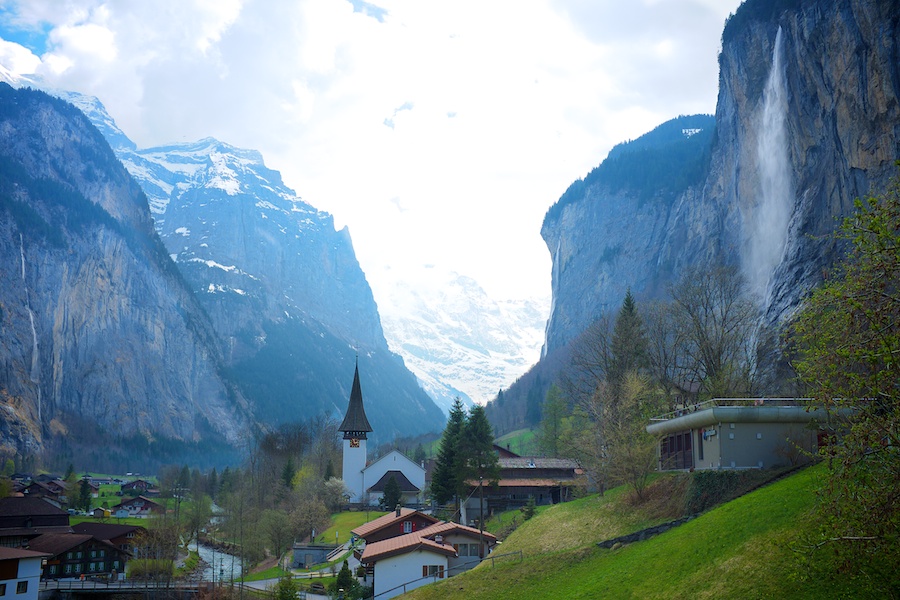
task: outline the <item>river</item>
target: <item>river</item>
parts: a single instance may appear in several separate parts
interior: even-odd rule
[[[204,581],[222,581],[226,582],[239,579],[241,575],[241,565],[239,557],[220,551],[206,545],[200,544],[198,548],[199,553],[205,564],[201,573]]]

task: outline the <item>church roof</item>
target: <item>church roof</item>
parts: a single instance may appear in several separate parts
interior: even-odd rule
[[[384,492],[385,487],[389,479],[393,476],[401,491],[402,492],[417,492],[421,491],[418,487],[411,483],[407,477],[399,470],[389,470],[372,486],[366,491],[371,492]]]
[[[364,410],[357,365],[355,370],[348,408],[344,418],[338,430],[344,432],[354,431],[359,432],[371,432],[373,430],[368,421]]]

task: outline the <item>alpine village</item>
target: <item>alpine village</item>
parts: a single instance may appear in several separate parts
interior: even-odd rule
[[[483,401],[455,392],[439,395],[410,369],[427,349],[388,345],[376,302],[345,229],[290,190],[258,154],[211,138],[141,149],[118,126],[99,99],[14,75],[0,55],[0,600],[241,599],[816,598],[900,598],[900,5],[894,0],[744,0],[723,23],[715,115],[681,115],[615,147],[587,174],[550,199],[539,230],[552,260],[550,300],[539,358]],[[479,370],[458,364],[454,335],[447,332],[437,378]],[[473,303],[457,315],[474,338],[492,327]],[[353,1],[353,11],[383,18],[374,4]]]

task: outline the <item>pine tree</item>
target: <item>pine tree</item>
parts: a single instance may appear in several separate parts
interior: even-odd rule
[[[463,480],[459,467],[458,450],[465,423],[466,416],[461,400],[457,397],[449,413],[448,422],[443,434],[436,462],[431,484],[431,493],[434,501],[440,504],[444,504],[461,492]]]
[[[607,380],[616,392],[619,388],[628,372],[639,372],[645,369],[647,362],[647,343],[641,320],[633,297],[629,289],[626,293],[623,303],[615,322],[613,332],[611,347],[611,362],[607,375]]]
[[[383,505],[386,510],[392,510],[401,503],[402,493],[396,478],[392,475],[389,478],[385,485],[383,495]]]
[[[500,474],[500,469],[498,456],[493,447],[494,437],[492,428],[487,418],[484,407],[475,404],[470,411],[465,424],[462,438],[464,443],[460,446],[460,454],[462,458],[463,474],[463,479],[482,479],[485,483],[498,481]]]

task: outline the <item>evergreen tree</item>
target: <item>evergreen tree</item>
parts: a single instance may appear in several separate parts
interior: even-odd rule
[[[617,316],[614,326],[611,345],[611,360],[606,378],[615,392],[619,389],[626,375],[630,372],[641,372],[646,368],[647,360],[647,342],[640,317],[633,297],[629,288],[626,293],[622,306]]]
[[[87,479],[82,479],[80,483],[79,496],[79,506],[82,510],[86,511],[90,510],[91,498],[91,488]]]
[[[296,471],[293,460],[293,459],[289,456],[282,470],[281,479],[286,489],[292,489],[292,484],[294,476]]]
[[[385,510],[392,510],[401,503],[402,495],[399,485],[394,476],[391,475],[385,485],[382,502]]]
[[[461,446],[459,451],[462,458],[462,465],[463,479],[481,479],[486,483],[499,481],[500,473],[499,458],[493,447],[494,436],[492,428],[488,420],[483,406],[475,405],[470,411],[464,427]]]
[[[413,458],[416,463],[421,465],[426,459],[426,453],[421,443],[419,443],[416,448],[414,454]]]
[[[218,484],[219,486],[217,471],[214,467],[210,472],[207,479],[207,486],[208,492],[211,498],[215,500],[218,490]]]
[[[457,397],[450,411],[447,425],[444,430],[436,462],[431,484],[431,491],[434,501],[440,504],[444,504],[462,491],[463,480],[459,462],[458,450],[465,423],[466,416],[461,400]]]

